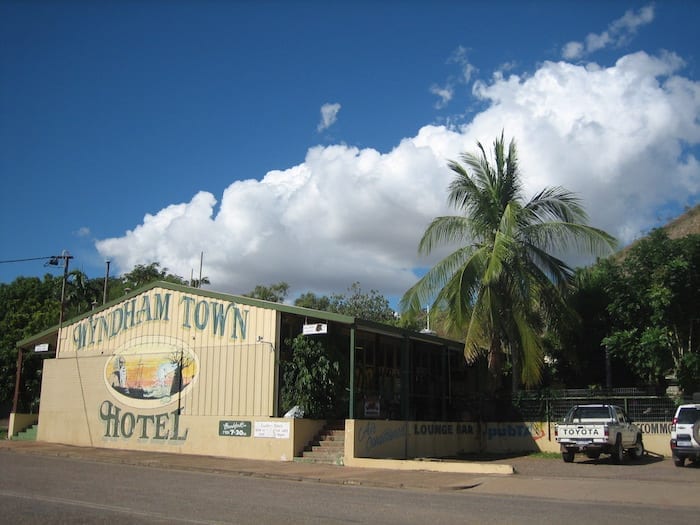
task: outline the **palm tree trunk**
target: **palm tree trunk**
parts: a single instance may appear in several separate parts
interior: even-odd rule
[[[521,382],[521,369],[520,354],[515,349],[511,348],[511,358],[512,388],[512,393],[516,393],[520,390]]]
[[[499,391],[502,385],[503,353],[500,343],[495,337],[491,342],[488,357],[488,366],[490,381],[490,388],[491,392]]]

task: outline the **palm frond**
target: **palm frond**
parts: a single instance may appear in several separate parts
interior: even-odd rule
[[[464,247],[457,250],[440,261],[434,266],[414,285],[406,292],[400,301],[399,306],[402,311],[411,311],[415,312],[421,309],[424,305],[432,303],[438,291],[442,289],[450,279],[465,263],[474,251],[472,247]]]
[[[492,318],[489,311],[490,295],[488,289],[482,289],[479,293],[472,311],[465,339],[464,355],[467,362],[472,363],[481,356],[487,353],[490,348],[490,341],[489,334],[492,333]]]
[[[559,221],[561,222],[546,222],[530,224],[521,228],[521,235],[531,245],[547,251],[575,251],[596,256],[603,256],[611,254],[617,243],[615,238],[602,230],[584,224]]]
[[[558,287],[570,284],[573,276],[573,270],[563,261],[550,253],[536,244],[524,243],[523,244],[527,253],[527,258],[542,274],[542,276]],[[534,273],[535,269],[529,269],[528,273]]]
[[[467,319],[470,315],[480,286],[480,280],[484,273],[484,268],[488,261],[488,253],[482,248],[473,252],[464,264],[440,290],[433,305],[446,304],[451,305],[451,311],[455,319],[455,325],[460,326],[466,323]]]
[[[450,244],[461,241],[465,242],[470,239],[471,226],[470,225],[470,218],[458,216],[442,216],[434,219],[427,228],[419,242],[418,251],[423,254],[429,254],[436,245],[445,244]]]
[[[531,324],[525,316],[517,314],[514,317],[519,337],[519,343],[521,351],[521,381],[527,386],[535,385],[539,383],[541,379],[541,372],[544,360],[544,354],[540,336],[533,328]]]
[[[489,263],[482,280],[482,283],[487,286],[498,281],[501,275],[504,266],[507,261],[512,258],[515,245],[514,230],[517,226],[517,206],[508,205],[501,218],[498,230],[496,231],[491,252],[489,258]]]

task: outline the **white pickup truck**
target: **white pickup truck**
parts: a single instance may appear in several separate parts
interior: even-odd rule
[[[610,454],[614,463],[622,463],[625,450],[632,459],[640,459],[644,453],[644,448],[641,430],[630,421],[621,406],[602,404],[592,405],[577,405],[571,408],[562,422],[555,425],[555,434],[556,440],[560,445],[562,457],[565,462],[573,462],[576,453],[584,453],[588,458],[597,459],[601,453]]]

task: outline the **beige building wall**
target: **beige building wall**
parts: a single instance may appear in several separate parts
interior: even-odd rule
[[[482,438],[486,451],[496,453],[545,452],[560,453],[560,448],[555,438],[555,422],[510,422],[508,423],[488,423],[483,426]],[[650,422],[634,422],[642,431],[644,445],[647,452],[654,455],[670,457],[670,423]]]
[[[475,452],[480,450],[480,431],[477,423],[460,422],[393,421],[375,420],[346,420],[346,458],[389,458],[395,459],[456,456],[461,453]],[[347,449],[347,443],[351,443],[352,449]]]
[[[108,389],[102,381],[86,380],[88,376],[99,377],[107,357],[97,357],[90,359],[69,359],[47,360],[45,364],[41,406],[37,439],[41,441],[64,443],[80,446],[235,457],[287,461],[291,461],[323,426],[323,422],[309,420],[253,416],[244,414],[196,415],[177,415],[177,406],[172,404],[146,410],[121,406],[110,397]]]
[[[175,366],[182,359],[185,382],[190,382],[178,396],[184,415],[221,415],[228,414],[272,416],[275,412],[277,311],[161,288],[154,288],[64,328],[60,335],[58,359],[77,359],[81,361],[106,356],[111,358],[104,373],[114,372],[114,380],[118,381],[118,357],[125,358],[128,369],[126,374],[130,386],[148,388],[158,381],[156,367],[161,366],[165,382],[171,383],[173,370],[168,368],[168,362]],[[131,399],[133,406],[155,404]],[[101,379],[101,374],[83,380]],[[130,402],[129,396],[123,396],[123,401]]]
[[[313,424],[275,418],[276,398],[278,313],[274,310],[239,304],[213,297],[156,287],[67,326],[61,332],[57,358],[45,361],[37,439],[79,445],[291,460],[296,448],[303,447],[295,437],[295,424],[301,436],[307,437]],[[182,372],[182,389],[179,380],[180,368]]]
[[[353,465],[353,458],[389,458],[393,459],[453,457],[473,453],[515,453],[542,452],[559,453],[560,449],[554,437],[554,424],[545,422],[463,423],[445,422],[346,420],[346,465]],[[670,429],[667,423],[639,423],[647,452],[655,455],[670,456]]]

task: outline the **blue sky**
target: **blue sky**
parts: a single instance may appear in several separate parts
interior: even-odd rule
[[[102,276],[109,258],[113,275],[156,261],[185,278],[198,273],[201,253],[211,289],[236,293],[284,280],[291,285],[291,295],[310,290],[320,293],[344,292],[354,281],[394,298],[414,283],[416,273],[442,256],[420,257],[415,247],[431,218],[451,212],[444,201],[451,176],[445,164],[480,141],[489,144],[501,131],[518,142],[526,192],[559,184],[581,195],[593,225],[606,229],[625,244],[696,203],[700,194],[700,48],[696,34],[700,11],[698,2],[432,1],[341,2],[107,1],[9,1],[0,4],[0,85],[1,261],[56,255],[67,249],[74,257],[70,264],[92,277]],[[0,282],[48,272],[41,261],[0,264]]]

